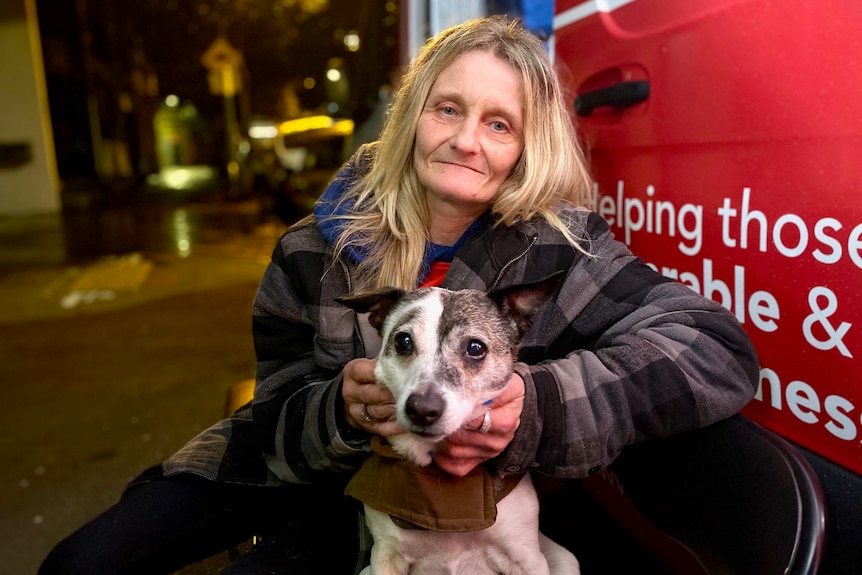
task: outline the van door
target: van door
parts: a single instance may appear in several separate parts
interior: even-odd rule
[[[571,94],[572,107],[595,178],[594,209],[607,219],[615,233],[652,266],[731,310],[754,340],[761,358],[761,388],[744,413],[795,442],[859,475],[862,469],[862,189],[862,3],[833,0],[594,0],[556,2],[554,41],[555,62]]]

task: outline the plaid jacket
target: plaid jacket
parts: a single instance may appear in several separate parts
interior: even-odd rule
[[[758,381],[758,362],[752,344],[735,318],[720,305],[656,273],[617,241],[599,216],[583,209],[569,212],[574,232],[595,257],[586,257],[568,245],[560,234],[540,219],[511,226],[492,226],[490,216],[458,251],[442,287],[485,289],[539,280],[558,270],[569,270],[557,297],[537,313],[525,337],[516,370],[526,382],[526,396],[520,426],[509,448],[493,464],[499,476],[534,470],[561,478],[586,477],[609,465],[625,445],[650,439],[665,438],[716,422],[739,411],[753,397]],[[254,401],[196,437],[161,466],[162,474],[193,473],[216,480],[265,485],[316,482],[347,476],[356,469],[369,450],[369,437],[343,425],[340,369],[350,359],[367,355],[373,346],[354,312],[332,300],[350,292],[356,276],[353,262],[336,259],[312,217],[290,228],[276,247],[254,302],[253,330],[257,361],[257,382]]]

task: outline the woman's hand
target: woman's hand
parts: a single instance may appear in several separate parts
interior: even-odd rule
[[[525,384],[521,377],[514,373],[508,384],[490,406],[490,429],[485,433],[479,433],[485,417],[480,417],[468,423],[466,427],[449,436],[435,451],[434,460],[438,467],[455,476],[464,476],[480,464],[501,454],[512,440],[519,425],[525,394]],[[376,359],[354,359],[347,363],[343,370],[342,394],[345,408],[345,421],[352,427],[386,437],[406,432],[404,428],[394,420],[395,412],[394,398],[388,389],[376,385],[374,373]]]
[[[493,402],[490,407],[490,416],[491,428],[485,433],[479,433],[484,418],[480,417],[468,423],[466,427],[453,434],[435,451],[434,460],[437,466],[455,476],[462,477],[486,460],[496,457],[503,452],[512,440],[519,425],[525,396],[525,385],[523,380],[518,374],[514,374],[502,392]]]
[[[342,395],[345,409],[345,420],[351,427],[386,437],[406,431],[394,420],[395,408],[394,398],[388,390],[376,384],[374,373],[377,359],[360,359],[352,360],[346,364],[343,370],[343,376]]]

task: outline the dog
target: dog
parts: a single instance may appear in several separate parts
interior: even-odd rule
[[[391,288],[336,300],[359,313],[368,313],[369,323],[378,330],[382,341],[375,370],[376,383],[391,390],[396,404],[396,419],[408,432],[385,439],[375,438],[375,451],[345,491],[363,503],[366,522],[374,539],[370,564],[361,575],[429,575],[433,574],[494,575],[578,575],[580,568],[574,555],[539,532],[539,501],[529,473],[513,478],[507,486],[480,466],[465,478],[455,478],[432,465],[435,448],[448,436],[490,411],[489,406],[511,379],[521,339],[537,309],[557,290],[562,273],[542,281],[485,293],[477,290],[452,291],[432,286],[409,292]],[[495,506],[493,497],[503,495]],[[362,481],[363,473],[372,477]]]

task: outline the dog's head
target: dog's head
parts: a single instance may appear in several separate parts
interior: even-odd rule
[[[556,290],[562,274],[555,275],[536,283],[505,288],[487,293],[475,290],[452,291],[439,288],[425,288],[410,292],[389,288],[336,300],[358,312],[369,314],[369,322],[381,333],[382,345],[375,372],[377,383],[388,388],[395,397],[397,420],[407,430],[432,441],[444,438],[481,413],[483,409],[508,383],[512,375],[521,337],[529,327],[533,314]]]

